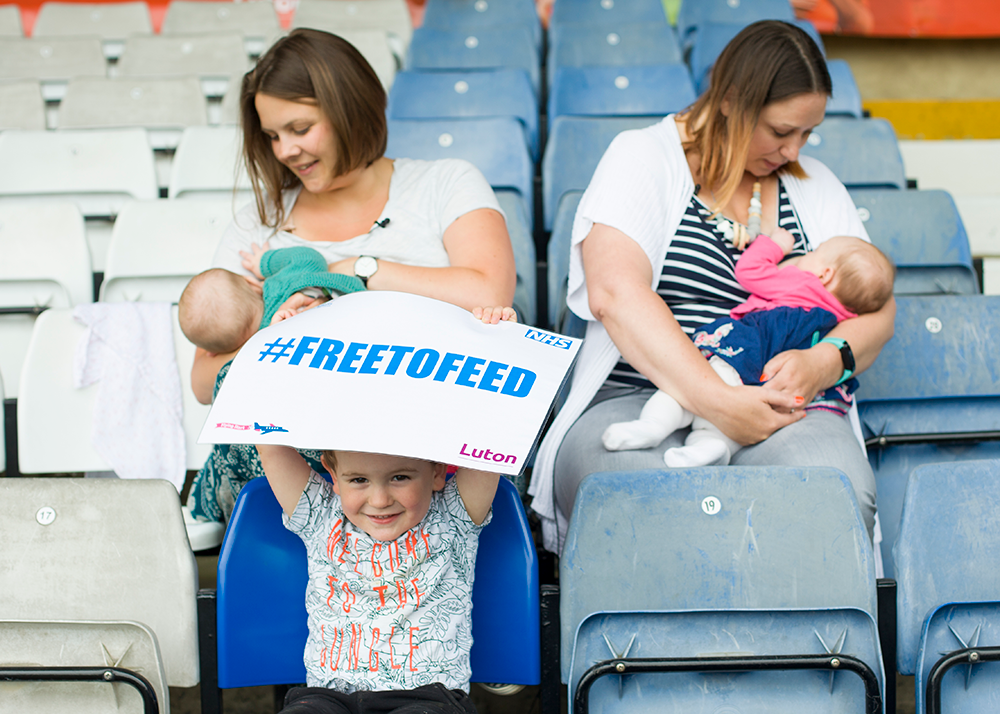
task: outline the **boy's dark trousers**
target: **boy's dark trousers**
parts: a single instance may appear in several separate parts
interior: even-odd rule
[[[295,687],[287,693],[281,714],[476,714],[475,708],[468,694],[460,690],[449,690],[441,684],[437,683],[410,690],[388,691],[364,691],[347,694],[324,688]]]

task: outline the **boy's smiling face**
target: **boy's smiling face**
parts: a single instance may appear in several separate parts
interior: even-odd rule
[[[330,471],[334,490],[340,497],[345,517],[353,524],[375,539],[381,541],[394,540],[418,524],[428,512],[433,492],[444,488],[446,471],[445,465],[414,458],[337,450],[336,455],[336,468]]]

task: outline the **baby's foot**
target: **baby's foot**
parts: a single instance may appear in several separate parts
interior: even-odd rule
[[[621,422],[610,425],[603,434],[602,441],[606,449],[610,451],[641,449],[657,446],[669,433],[659,424],[647,421],[638,420],[627,422]]]
[[[714,465],[729,465],[731,455],[726,444],[720,440],[704,440],[697,443],[669,449],[664,454],[664,461],[669,468],[680,468]]]

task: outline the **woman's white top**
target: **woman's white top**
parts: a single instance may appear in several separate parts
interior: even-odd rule
[[[555,506],[553,487],[554,466],[558,450],[568,430],[587,407],[621,356],[602,324],[590,312],[580,245],[597,222],[620,230],[641,246],[650,262],[653,290],[661,277],[658,270],[694,192],[694,185],[674,118],[672,114],[651,127],[619,133],[604,154],[579,205],[573,225],[567,305],[576,315],[588,320],[586,338],[577,358],[570,393],[542,442],[534,466],[529,492],[533,499],[531,507],[542,519],[544,548],[559,553],[568,524]],[[846,188],[823,163],[801,154],[798,161],[809,177],[803,180],[786,173],[780,175],[811,248],[838,234],[869,238]],[[851,415],[857,436],[861,437],[855,409]]]
[[[239,274],[250,274],[242,266],[240,251],[249,251],[251,244],[261,245],[267,240],[271,249],[305,245],[319,251],[328,263],[363,255],[419,267],[448,267],[450,263],[443,242],[444,233],[453,221],[465,214],[481,208],[488,208],[502,213],[495,194],[480,171],[469,162],[457,159],[428,160],[394,159],[388,199],[378,221],[367,233],[340,242],[306,240],[289,231],[292,210],[301,190],[301,186],[284,191],[282,197],[286,214],[285,230],[276,230],[261,224],[255,203],[251,203],[241,209],[223,235],[212,262],[213,267],[224,268]]]

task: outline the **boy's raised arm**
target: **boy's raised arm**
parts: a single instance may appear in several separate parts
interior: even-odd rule
[[[257,448],[267,480],[276,498],[286,515],[292,516],[309,479],[311,468],[294,448],[286,446],[257,444]]]
[[[455,476],[457,487],[467,512],[474,523],[479,526],[489,513],[496,491],[500,474],[464,468],[459,468]]]

